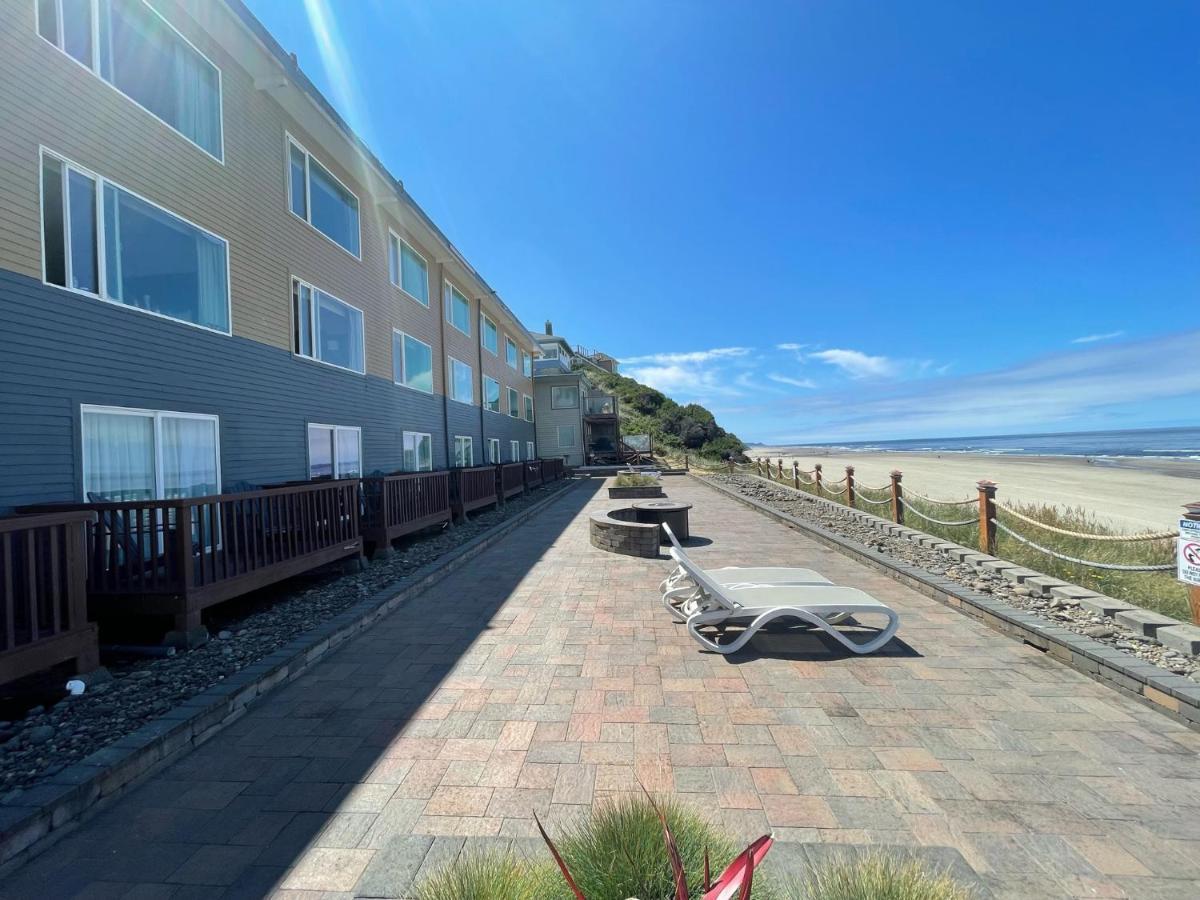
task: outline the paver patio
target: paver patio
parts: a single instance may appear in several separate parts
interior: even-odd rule
[[[902,613],[900,639],[877,656],[852,658],[811,634],[762,634],[737,658],[704,654],[658,604],[657,585],[671,564],[608,554],[588,545],[587,512],[606,505],[595,482],[580,485],[474,561],[268,698],[235,725],[106,809],[3,882],[0,894],[13,897],[306,896],[400,896],[419,866],[429,869],[471,844],[530,839],[535,809],[553,828],[583,815],[596,800],[645,786],[715,811],[724,825],[747,837],[774,830],[780,859],[817,858],[832,845],[893,845],[957,850],[985,893],[1000,896],[1200,897],[1200,735],[999,634],[682,476],[665,481],[669,496],[692,503],[693,555],[706,566],[746,563],[805,566],[876,595]]]

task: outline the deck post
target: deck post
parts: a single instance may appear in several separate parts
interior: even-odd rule
[[[1188,585],[1189,605],[1193,624],[1200,625],[1200,586],[1194,585]],[[1200,521],[1200,501],[1185,504],[1184,518],[1194,521]]]
[[[196,605],[194,593],[195,559],[193,553],[191,507],[181,504],[175,507],[175,528],[171,535],[171,546],[168,552],[176,556],[178,576],[180,580],[178,602],[180,606],[174,616],[174,628],[164,639],[164,643],[178,646],[184,649],[192,649],[207,643],[208,635],[202,624],[201,609]],[[170,510],[164,509],[164,527],[169,518]]]
[[[822,463],[814,463],[814,477],[815,493],[818,497],[821,495],[822,485]]]
[[[851,508],[855,508],[854,466],[845,466],[846,475],[845,479],[846,483],[846,499],[847,505]]]
[[[899,470],[892,470],[891,474],[891,501],[893,521],[897,524],[904,525],[904,516],[902,487],[901,482],[903,473]]]
[[[990,555],[994,555],[996,550],[997,529],[995,525],[996,513],[995,501],[997,484],[988,480],[981,480],[977,485],[979,492],[979,546],[981,552]]]

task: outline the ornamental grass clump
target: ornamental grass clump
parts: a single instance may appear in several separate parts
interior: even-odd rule
[[[550,860],[534,861],[509,853],[490,852],[484,853],[467,852],[417,885],[414,894],[415,900],[549,900],[560,893],[561,876]]]
[[[956,882],[945,871],[933,869],[917,860],[899,858],[879,853],[871,853],[812,869],[804,880],[791,886],[787,893],[788,900],[971,900],[975,896],[970,890]]]
[[[659,484],[658,479],[652,476],[640,474],[630,474],[626,473],[617,475],[614,482],[614,486],[619,487],[650,487]]]

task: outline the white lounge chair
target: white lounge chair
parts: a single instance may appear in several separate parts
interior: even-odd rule
[[[683,554],[671,547],[670,553],[694,581],[703,597],[687,620],[688,631],[699,644],[717,653],[728,654],[738,651],[764,626],[778,619],[793,618],[819,629],[856,654],[870,653],[889,643],[899,627],[899,617],[891,608],[857,588],[826,584],[751,586],[731,589],[714,581]],[[856,615],[881,615],[887,623],[875,637],[860,643],[852,640],[836,628],[835,623]],[[740,624],[745,629],[734,641],[721,644],[701,633],[700,629],[712,626],[721,627]]]

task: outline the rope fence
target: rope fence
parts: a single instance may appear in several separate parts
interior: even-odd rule
[[[906,510],[913,513],[922,519],[946,527],[961,527],[969,525],[978,524],[978,519],[974,517],[961,521],[944,521],[925,514],[915,507],[910,504],[907,499],[901,497],[900,501]]]
[[[1054,533],[1070,537],[1103,542],[1132,542],[1155,541],[1176,538],[1178,531],[1153,532],[1127,535],[1111,535],[1071,531],[1038,520],[1026,515],[1011,507],[997,502],[994,506],[1009,515],[1019,520]]]
[[[1021,543],[1049,556],[1068,562],[1097,569],[1114,571],[1137,572],[1173,571],[1176,567],[1175,562],[1158,565],[1129,565],[1108,563],[1086,560],[1067,555],[1038,544],[1014,531],[995,519],[991,519],[991,524]]]

